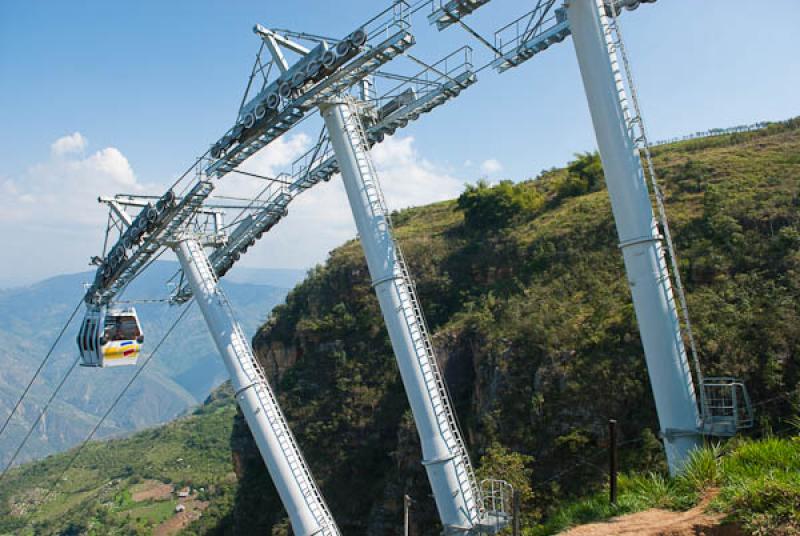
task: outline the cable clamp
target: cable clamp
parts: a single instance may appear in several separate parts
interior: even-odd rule
[[[626,248],[645,243],[654,242],[659,242],[663,240],[663,236],[659,234],[654,235],[656,236],[647,236],[639,237],[620,242],[618,245],[619,248],[624,250]]]
[[[256,386],[260,383],[259,381],[255,381],[236,391],[234,396],[235,398],[245,391]]]
[[[422,465],[425,466],[443,464],[454,459],[456,456],[455,454],[451,454],[443,457],[430,460],[422,460]]]
[[[390,274],[392,275],[385,276],[372,281],[371,287],[374,288],[383,283],[393,280],[398,279],[402,279],[402,275],[396,274]]]

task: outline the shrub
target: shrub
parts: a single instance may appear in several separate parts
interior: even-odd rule
[[[529,185],[515,184],[510,181],[503,181],[493,187],[481,179],[477,184],[468,186],[458,199],[457,207],[464,212],[466,227],[473,230],[501,229],[523,220],[532,218],[544,204],[543,196]]]
[[[567,171],[567,176],[560,181],[556,187],[556,199],[561,200],[570,197],[574,197],[582,195],[602,189],[604,181],[604,174],[601,161],[597,153],[587,153],[576,154],[576,159],[568,164]]]

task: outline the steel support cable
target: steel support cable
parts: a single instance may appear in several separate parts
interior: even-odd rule
[[[536,11],[532,13],[525,30],[522,35],[520,41],[520,46],[517,50],[522,50],[523,44],[533,37],[534,34],[544,21],[546,16],[555,3],[555,0],[549,0],[546,5],[539,4],[538,8],[541,9],[538,20],[535,24],[531,24],[536,17]]]
[[[785,393],[751,404],[752,408],[760,407],[767,404],[780,400],[784,400],[790,403],[794,403],[793,402],[790,397],[800,394],[800,389],[796,389],[796,390]]]
[[[584,457],[576,456],[578,462],[570,466],[540,482],[532,484],[533,489],[541,488],[552,482],[562,480],[564,476],[581,467],[588,466],[600,469],[594,462],[602,455],[606,455],[610,447],[601,447],[595,454],[589,457]],[[641,437],[620,442],[617,444],[617,448],[629,445],[640,443],[644,441]]]
[[[303,180],[299,179],[292,184],[299,183],[306,180],[309,176],[315,161],[316,161],[323,146],[324,140],[325,142],[326,128],[323,126],[318,137],[318,140],[315,146],[314,151],[310,160],[303,175]]]
[[[427,5],[433,5],[433,0],[420,0],[415,4],[409,6],[409,17],[415,14],[422,9]]]
[[[242,209],[237,215],[232,222],[224,226],[223,229],[227,229],[239,224],[248,210],[258,211],[263,210],[269,199],[265,199],[265,202],[259,206],[256,206],[258,199],[262,195],[270,188],[267,186],[254,198],[250,200],[248,205],[244,207],[238,207]],[[261,175],[250,172],[240,171],[238,168],[231,170],[231,172],[269,181],[287,186],[295,186],[299,181],[290,181]],[[319,153],[325,132],[324,126],[320,133],[318,141],[314,150],[314,154],[306,171],[305,177],[307,177],[313,163]]]
[[[89,434],[82,442],[59,475],[54,485],[50,488],[40,504],[45,504],[47,500],[63,477],[72,466],[79,456],[84,448],[88,444],[134,382],[139,377],[166,340],[189,311],[192,302],[194,298],[191,298],[187,303],[185,308],[162,337],[143,363],[136,371],[100,419],[94,426]]]
[[[447,73],[440,70],[436,68],[434,64],[429,64],[426,62],[407,52],[403,55],[424,68],[424,70],[429,70],[437,74],[441,77],[448,79],[451,82],[460,85],[458,82]],[[425,72],[423,71],[420,75],[421,75]]]
[[[587,460],[594,461],[602,455],[605,455],[609,449],[606,447],[602,448],[592,456],[588,458],[576,457],[579,461],[572,465],[540,482],[533,484],[533,489],[541,488],[550,483],[556,481],[560,481],[564,476],[581,467],[587,466],[598,467]]]
[[[459,17],[456,22],[466,31],[474,37],[480,42],[492,51],[499,57],[503,55],[501,51],[497,47],[493,45],[476,31],[462,21]]]
[[[80,353],[73,362],[46,403],[35,421],[29,429],[22,442],[15,451],[11,459],[8,464],[0,475],[0,483],[2,481],[9,470],[34,431],[51,404],[67,380],[75,369],[77,364],[80,359]]]
[[[705,395],[703,386],[704,378],[700,365],[694,334],[688,310],[688,305],[682,280],[679,269],[677,255],[667,217],[663,194],[655,170],[641,110],[639,105],[638,94],[634,81],[630,62],[625,47],[621,30],[615,9],[611,9],[611,17],[617,38],[615,44],[623,63],[628,86],[631,96],[630,100],[634,108],[635,117],[633,121],[638,123],[641,134],[641,151],[645,163],[656,202],[660,222],[664,232],[664,238],[667,246],[676,292],[678,296],[687,339],[689,343],[691,356],[697,378],[701,409],[701,420],[705,420],[708,410],[706,406]]]
[[[223,230],[231,228],[239,224],[244,218],[245,214],[249,211],[257,211],[262,210],[268,203],[270,198],[268,195],[261,203],[260,198],[269,191],[273,183],[272,182],[262,189],[256,196],[252,198],[246,206],[238,207],[240,210],[231,222],[223,226]],[[234,168],[231,172],[239,173],[279,183],[285,186],[292,186],[292,182],[283,180],[270,178],[247,172],[240,171]]]
[[[167,250],[167,248],[163,248],[155,254],[152,258],[147,261],[143,267],[136,271],[136,273],[121,287],[118,290],[115,294],[115,296],[119,296],[123,295],[133,281],[135,281],[142,273],[159,259]]]
[[[246,100],[257,72],[261,72],[263,77],[263,66],[261,65],[260,58],[265,46],[264,42],[262,39],[260,47],[256,55],[256,59],[243,95],[235,121],[239,119],[238,114],[240,114],[246,103]],[[269,71],[268,71],[265,78],[269,76]],[[270,65],[270,71],[271,69],[271,63]]]
[[[278,183],[285,185],[291,185],[294,183],[279,178],[262,175],[256,173],[243,171],[236,168],[229,171],[229,173],[235,173],[267,181]]]
[[[291,128],[293,129],[298,127],[310,118],[314,116],[314,114],[306,114],[294,123],[292,124]],[[216,178],[221,178],[220,173],[224,176],[224,175],[229,173],[236,172],[246,174],[246,172],[239,171],[238,168],[236,168],[226,171],[215,171]],[[187,174],[211,152],[209,148],[202,156],[197,159],[195,164],[184,174],[184,176]],[[219,158],[214,161],[216,162],[223,161],[230,162],[231,158],[227,155]],[[248,158],[257,152],[261,150],[270,144],[268,143],[247,157]],[[291,105],[285,105],[281,111],[285,110]],[[244,160],[237,165],[237,166],[243,164]],[[255,178],[260,178],[264,179],[265,177],[260,176]],[[265,178],[268,180],[274,180],[271,178]],[[282,136],[278,136],[271,141],[278,138]],[[260,135],[259,136],[252,139],[257,139]],[[178,182],[184,177],[182,176]]]
[[[29,382],[9,415],[0,429],[0,437],[5,430],[31,388],[51,356],[55,348],[60,341],[66,331],[83,303],[83,299],[81,299],[73,310],[64,326],[62,328]]]

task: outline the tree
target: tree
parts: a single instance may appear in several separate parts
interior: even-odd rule
[[[477,477],[479,481],[486,479],[506,480],[520,496],[521,526],[533,526],[541,517],[541,513],[535,505],[533,489],[531,485],[533,474],[532,465],[535,459],[531,456],[515,452],[497,443],[489,447],[481,458],[477,472]],[[513,505],[509,504],[505,507],[510,510]]]
[[[604,180],[604,174],[601,162],[598,153],[587,153],[579,153],[575,155],[576,159],[568,164],[567,171],[567,176],[557,185],[557,199],[561,199],[583,195],[591,192],[598,191],[602,188]]]
[[[523,220],[532,218],[544,204],[543,196],[534,188],[525,184],[515,184],[510,181],[503,181],[492,188],[484,179],[473,185],[468,185],[465,190],[458,199],[458,208],[464,212],[466,226],[473,230],[501,229]]]

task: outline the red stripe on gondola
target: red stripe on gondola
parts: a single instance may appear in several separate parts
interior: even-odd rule
[[[126,350],[123,354],[124,357],[126,357],[135,353],[136,351],[133,349],[129,350]]]

